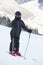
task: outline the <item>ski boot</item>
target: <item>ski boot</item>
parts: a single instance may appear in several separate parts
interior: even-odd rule
[[[16,55],[15,51],[10,51],[9,54],[12,54],[10,55],[14,56]]]
[[[16,54],[16,56],[21,56],[20,52],[15,52]]]
[[[11,54],[13,56],[21,56],[20,52],[11,51],[13,52],[11,52],[10,50],[9,54]]]

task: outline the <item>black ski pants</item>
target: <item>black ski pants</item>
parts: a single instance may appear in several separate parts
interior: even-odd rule
[[[16,36],[11,34],[10,37],[11,35],[11,40],[10,47],[10,51],[13,51],[18,52],[19,50],[19,36]]]

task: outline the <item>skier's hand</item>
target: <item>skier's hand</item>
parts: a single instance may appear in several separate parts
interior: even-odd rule
[[[31,33],[32,33],[32,29],[29,29],[28,32]]]

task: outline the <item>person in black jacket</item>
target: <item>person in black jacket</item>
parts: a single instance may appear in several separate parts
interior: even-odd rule
[[[10,50],[10,54],[15,55],[21,56],[20,52],[19,51],[19,39],[22,27],[25,31],[26,31],[30,33],[32,32],[32,30],[27,28],[24,23],[22,19],[21,21],[21,12],[17,11],[15,14],[15,19],[12,21],[11,26],[12,28],[10,33],[11,37]]]

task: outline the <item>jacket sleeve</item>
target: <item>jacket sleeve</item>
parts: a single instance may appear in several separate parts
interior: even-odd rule
[[[32,30],[27,28],[22,20],[22,28],[26,31],[30,33],[32,32]]]

